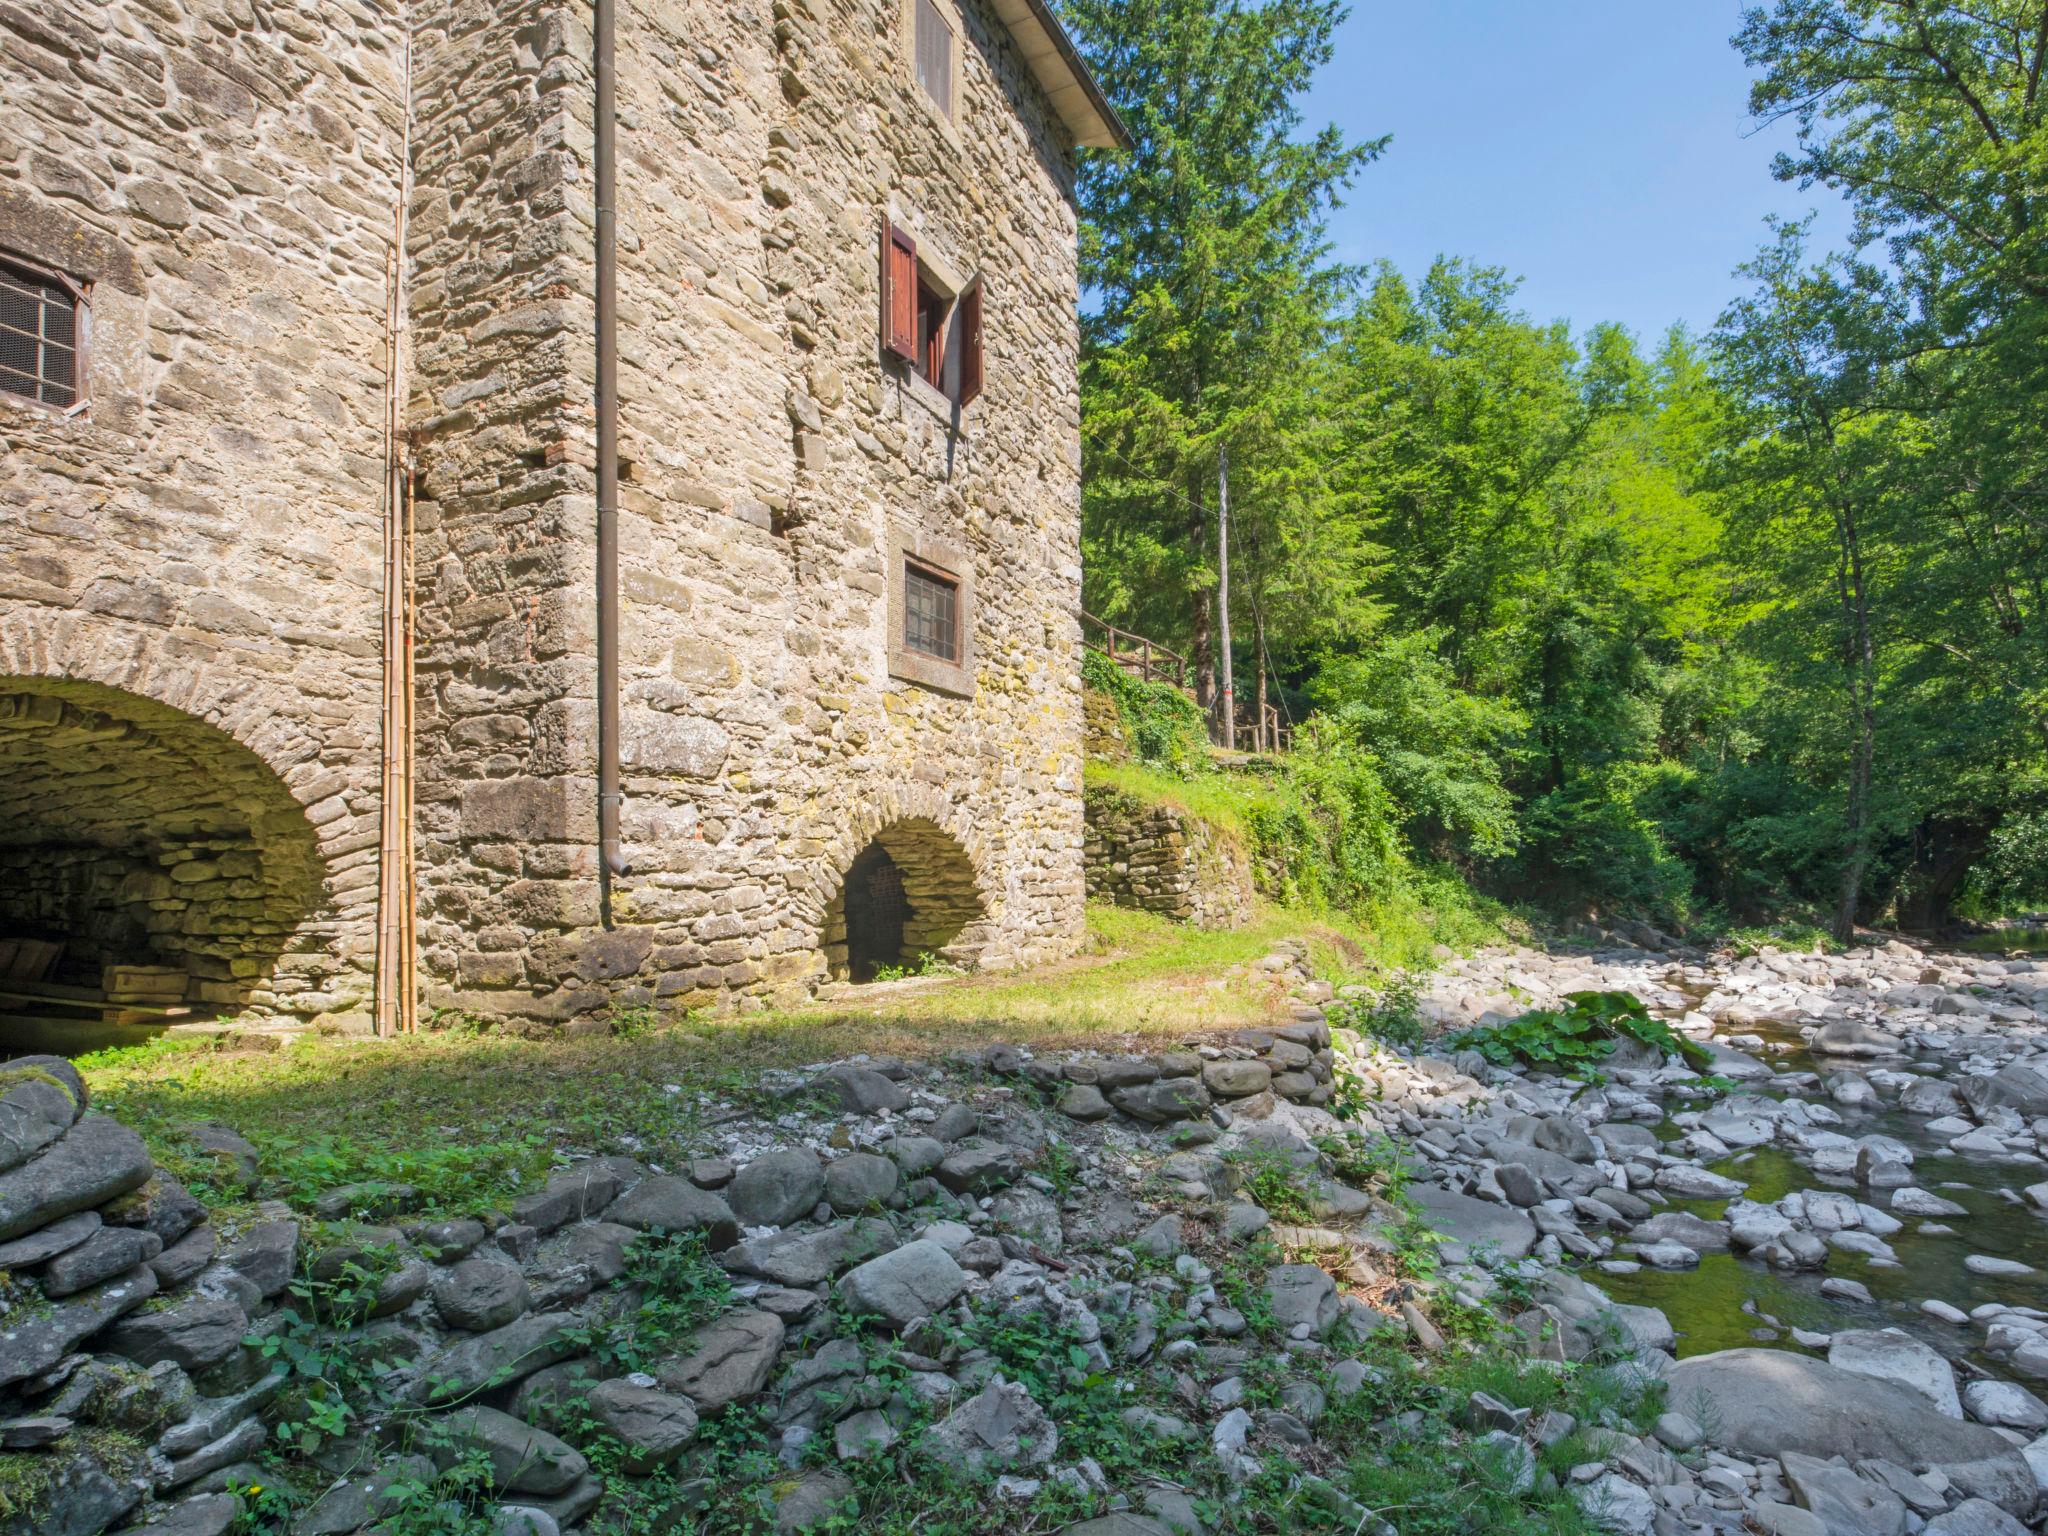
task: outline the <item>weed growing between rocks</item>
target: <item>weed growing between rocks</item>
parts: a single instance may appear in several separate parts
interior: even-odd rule
[[[1568,994],[1562,1007],[1532,1010],[1504,1023],[1465,1030],[1450,1037],[1445,1044],[1454,1049],[1472,1049],[1497,1067],[1531,1067],[1567,1073],[1596,1071],[1627,1040],[1657,1053],[1659,1058],[1675,1057],[1697,1070],[1711,1066],[1712,1054],[1650,1015],[1644,1004],[1631,993],[1616,991],[1584,991]]]

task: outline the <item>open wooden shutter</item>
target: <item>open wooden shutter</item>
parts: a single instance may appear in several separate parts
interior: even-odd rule
[[[884,219],[881,229],[881,338],[883,351],[906,361],[915,361],[917,352],[917,271],[915,242],[908,234]]]
[[[982,393],[984,379],[983,328],[983,282],[977,275],[961,293],[958,300],[960,345],[958,402],[963,408]]]

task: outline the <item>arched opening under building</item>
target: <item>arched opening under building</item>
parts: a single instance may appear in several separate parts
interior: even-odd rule
[[[0,1057],[26,1050],[78,1051],[150,1033],[172,1023],[215,1016],[271,999],[274,971],[300,925],[324,904],[323,864],[315,830],[285,784],[256,754],[213,725],[177,709],[113,687],[53,678],[0,677]]]
[[[971,967],[983,946],[982,926],[986,916],[971,860],[962,845],[931,820],[908,817],[881,830],[853,859],[825,915],[822,943],[829,972],[834,979],[863,982],[935,962]]]

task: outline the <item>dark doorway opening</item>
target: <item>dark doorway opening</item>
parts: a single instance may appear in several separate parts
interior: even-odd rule
[[[849,973],[854,982],[872,981],[879,968],[902,964],[905,926],[911,912],[899,866],[879,844],[872,844],[856,858],[846,877],[845,912]]]

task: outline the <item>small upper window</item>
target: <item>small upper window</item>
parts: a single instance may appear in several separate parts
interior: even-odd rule
[[[68,412],[83,396],[82,350],[85,302],[83,290],[66,278],[0,259],[0,391]]]
[[[959,581],[915,560],[906,559],[904,573],[904,646],[909,650],[947,662],[959,661],[958,608]]]
[[[915,0],[914,66],[917,82],[947,119],[953,116],[953,61],[954,35],[951,27],[933,0]]]

